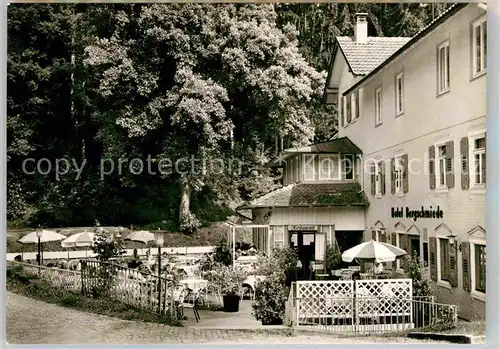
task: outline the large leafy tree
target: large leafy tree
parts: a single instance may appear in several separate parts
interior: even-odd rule
[[[140,145],[134,149],[141,153],[140,143],[155,140],[160,144],[156,155],[176,161],[193,157],[210,163],[219,160],[228,161],[231,156],[235,156],[233,142],[241,143],[243,152],[259,143],[273,144],[277,134],[296,143],[310,141],[314,135],[309,116],[312,111],[313,99],[319,96],[324,84],[325,74],[318,72],[308,64],[298,50],[297,34],[292,26],[285,26],[282,30],[276,26],[276,13],[271,5],[240,5],[158,4],[117,10],[114,14],[120,23],[110,37],[101,37],[87,49],[86,64],[100,69],[100,97],[106,101],[107,109],[102,115],[101,128],[111,128],[106,134],[120,134],[119,143]],[[225,179],[231,173],[210,173],[183,162],[183,166],[167,176],[176,176],[182,188],[179,218],[181,222],[188,216],[191,192]],[[121,156],[113,148],[107,147],[110,156]]]

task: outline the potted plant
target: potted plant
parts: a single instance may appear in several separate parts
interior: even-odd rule
[[[288,298],[289,288],[284,285],[283,277],[281,273],[274,273],[267,276],[256,284],[255,289],[255,300],[252,305],[253,311],[253,315],[256,319],[261,321],[262,325],[281,325],[285,316],[286,302]]]
[[[243,289],[243,283],[247,276],[245,271],[240,268],[235,268],[218,263],[215,266],[213,270],[206,273],[205,277],[215,288],[219,290],[223,296],[223,307],[225,312],[238,312],[239,308],[240,296]]]

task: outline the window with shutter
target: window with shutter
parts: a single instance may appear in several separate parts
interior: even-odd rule
[[[458,248],[455,244],[454,248],[453,246],[448,244],[449,250],[449,282],[451,287],[457,287],[458,285],[458,274],[457,255],[457,250]]]
[[[345,116],[344,103],[344,98],[342,95],[340,98],[340,110],[339,114],[340,124],[341,127],[344,127],[345,123],[344,120]]]
[[[437,239],[434,237],[429,237],[429,266],[431,279],[434,281],[437,281]]]
[[[471,138],[472,154],[471,160],[472,160],[471,172],[470,178],[472,187],[480,187],[485,185],[486,181],[486,138],[484,134]]]
[[[409,190],[409,173],[408,169],[409,167],[408,154],[404,154],[401,158],[402,164],[401,163],[402,170],[403,190],[404,193],[407,193]]]
[[[449,189],[454,187],[454,141],[450,141],[446,143],[446,185]]]
[[[470,260],[471,268],[470,266],[471,280],[471,291],[476,294],[485,294],[486,290],[486,246],[484,240],[480,241],[479,240],[471,239],[470,244]]]
[[[445,238],[439,238],[438,251],[439,276],[439,280],[449,282],[450,280],[450,276],[449,253],[450,251],[449,240]]]
[[[402,156],[398,156],[394,158],[394,194],[403,193],[403,182],[404,168],[403,163]]]
[[[382,160],[375,162],[375,195],[383,195],[383,189],[385,193],[385,188],[383,188],[384,178],[383,166],[383,162]]]
[[[431,190],[435,189],[436,187],[435,163],[435,148],[433,144],[432,146],[430,146],[428,151],[429,155],[429,185]]]
[[[438,145],[436,151],[437,149],[437,162],[438,166],[437,171],[437,188],[445,188],[446,186],[446,145]]]
[[[395,158],[391,158],[391,194],[395,194],[396,192],[396,169]]]
[[[465,190],[469,188],[469,159],[468,155],[469,151],[468,141],[468,137],[463,137],[460,141],[461,166],[461,188]]]
[[[375,185],[376,177],[376,172],[375,174],[376,169],[375,164],[371,164],[370,167],[371,186],[371,195],[374,196],[375,196],[376,192],[376,183]]]
[[[381,195],[385,195],[386,189],[385,170],[385,163],[386,162],[382,161],[380,163],[380,183],[381,181],[380,189]]]
[[[463,288],[465,291],[470,292],[471,290],[470,266],[470,244],[467,242],[463,242],[461,243],[462,265],[462,270]]]

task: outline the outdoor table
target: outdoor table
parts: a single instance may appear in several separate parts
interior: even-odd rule
[[[181,280],[178,282],[186,286],[191,290],[196,293],[198,290],[206,288],[208,285],[208,281],[203,279],[197,278],[189,278]]]
[[[175,268],[179,270],[183,270],[185,271],[187,275],[194,275],[194,271],[200,268],[200,265],[188,265],[185,264],[181,265],[176,265]]]
[[[251,290],[255,290],[255,284],[265,278],[264,276],[258,275],[249,275],[245,280],[243,283],[248,285],[253,289]]]

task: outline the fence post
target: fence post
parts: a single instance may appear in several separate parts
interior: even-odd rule
[[[81,293],[84,294],[85,294],[85,281],[84,283],[86,268],[86,261],[84,261],[80,260],[81,272]]]

